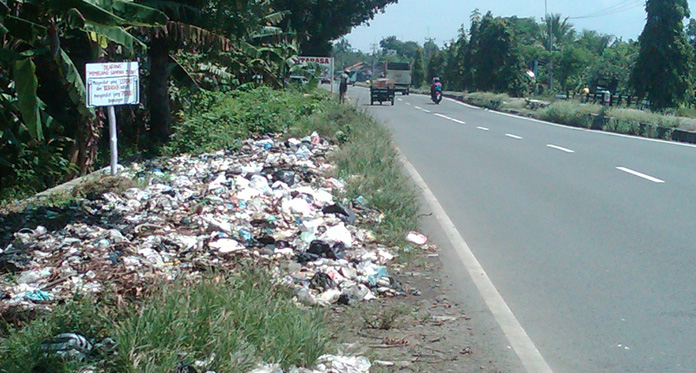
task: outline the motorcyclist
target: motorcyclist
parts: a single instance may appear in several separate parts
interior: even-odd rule
[[[438,91],[442,92],[442,84],[439,77],[434,77],[431,86],[430,90],[431,94],[431,98],[435,96],[435,92]]]

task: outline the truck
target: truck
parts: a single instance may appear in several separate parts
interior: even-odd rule
[[[394,81],[395,85],[394,91],[400,92],[404,95],[409,95],[410,91],[410,87],[412,83],[411,78],[411,67],[409,63],[385,62],[385,73],[384,78]]]

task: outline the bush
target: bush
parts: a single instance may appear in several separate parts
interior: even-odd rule
[[[503,105],[506,101],[510,101],[510,97],[506,94],[498,94],[487,92],[472,92],[474,93],[469,93],[464,96],[464,100],[469,103],[473,105],[484,107],[494,110],[499,110]]]
[[[558,101],[537,112],[537,118],[553,122],[577,127],[590,128],[592,125],[592,114],[598,114],[602,111],[602,107],[598,105],[580,104],[564,101]]]
[[[239,140],[261,134],[280,132],[288,129],[291,124],[314,113],[327,96],[320,94],[312,94],[304,95],[281,91],[276,91],[263,87],[249,91],[235,91],[231,93],[204,92],[195,97],[188,109],[179,114],[179,119],[173,127],[174,132],[169,142],[163,149],[163,154],[170,155],[185,153],[195,154],[236,148]]]

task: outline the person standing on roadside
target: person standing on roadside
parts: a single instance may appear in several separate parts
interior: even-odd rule
[[[345,95],[347,91],[348,83],[350,76],[349,77],[350,71],[346,68],[343,73],[340,75],[339,84],[339,101],[340,103],[344,103],[345,99]]]

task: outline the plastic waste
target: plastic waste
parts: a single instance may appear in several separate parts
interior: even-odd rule
[[[52,340],[41,343],[41,349],[48,355],[55,355],[62,358],[78,360],[84,360],[92,350],[93,346],[84,336],[73,333],[62,333],[53,337]]]
[[[336,243],[341,242],[347,248],[351,248],[353,244],[352,241],[352,235],[343,222],[338,224],[327,229],[327,231],[319,238],[329,243]]]
[[[406,241],[413,243],[417,245],[423,245],[428,242],[426,241],[428,240],[426,236],[420,233],[414,231],[410,231],[406,236]]]

